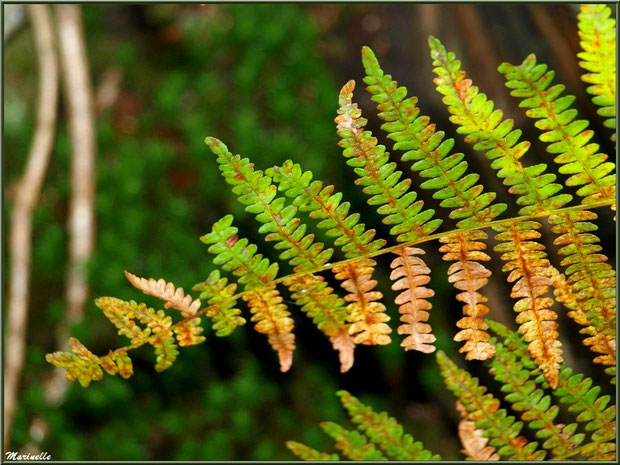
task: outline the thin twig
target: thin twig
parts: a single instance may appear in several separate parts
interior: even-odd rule
[[[25,345],[29,299],[32,229],[32,215],[38,200],[52,150],[56,128],[58,93],[58,70],[54,47],[54,39],[51,15],[46,5],[29,5],[28,9],[39,63],[39,93],[37,111],[37,123],[24,174],[18,183],[9,234],[9,258],[11,266],[11,275],[8,299],[8,330],[5,351],[4,432],[5,447],[9,443],[13,418],[16,410],[17,391],[25,357]]]
[[[64,91],[67,104],[70,134],[72,142],[71,193],[68,222],[69,242],[69,251],[66,288],[67,309],[64,320],[57,329],[58,340],[65,344],[70,332],[71,327],[82,319],[89,291],[86,273],[86,266],[92,254],[94,239],[94,206],[95,184],[94,177],[95,155],[95,131],[93,98],[81,14],[80,5],[55,5],[57,21]],[[61,373],[57,372],[53,382],[48,387],[47,398],[53,403],[62,402],[66,388],[66,382]]]

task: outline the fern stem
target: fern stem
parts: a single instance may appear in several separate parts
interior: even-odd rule
[[[432,234],[407,243],[397,244],[393,246],[383,248],[366,256],[353,259],[349,259],[333,263],[328,263],[313,270],[306,270],[279,278],[270,283],[271,285],[280,283],[288,279],[310,273],[317,273],[353,262],[358,261],[363,258],[371,258],[389,253],[395,253],[398,249],[432,241],[451,235],[475,230],[479,230],[497,226],[508,225],[537,218],[547,217],[552,215],[603,207],[607,207],[614,202],[607,200],[587,205],[577,205],[563,208],[552,211],[546,211],[531,215],[497,220],[467,228]],[[188,318],[174,324],[170,329],[174,328],[186,321],[203,315],[210,311],[216,306],[232,300],[237,300],[247,293],[254,291],[260,288],[255,288],[250,291],[244,291],[229,297],[225,300],[209,306],[197,312]],[[116,349],[112,352],[117,352],[131,350],[139,347],[149,342],[152,336],[144,340]]]

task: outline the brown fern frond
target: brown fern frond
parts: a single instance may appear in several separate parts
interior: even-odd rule
[[[294,339],[294,334],[291,332],[294,325],[293,321],[290,317],[286,307],[282,302],[282,298],[274,285],[270,285],[265,287],[254,290],[243,296],[253,314],[251,320],[256,322],[255,331],[268,335],[268,340],[273,349],[278,353],[281,371],[286,372],[291,368],[293,352],[295,348]]]
[[[339,359],[341,367],[340,370],[343,373],[347,372],[353,365],[354,361],[354,357],[355,341],[348,332],[348,329],[343,329],[342,331],[330,337],[330,341],[332,344],[333,348],[339,352]]]
[[[385,345],[390,343],[391,339],[388,335],[392,330],[385,322],[389,321],[389,316],[385,313],[386,307],[379,301],[383,296],[381,292],[373,291],[378,281],[370,279],[376,262],[369,258],[333,267],[336,279],[342,281],[341,286],[350,293],[344,298],[346,302],[351,302],[347,307],[351,324],[349,334],[353,336],[355,344],[376,345]]]
[[[462,418],[458,426],[458,435],[461,441],[463,448],[461,452],[465,455],[466,460],[485,461],[499,461],[500,457],[495,448],[488,445],[489,439],[483,436],[484,431],[476,427],[476,423],[468,419],[468,412],[460,401],[456,401],[456,408]]]
[[[466,353],[466,360],[485,360],[493,356],[495,352],[494,346],[489,343],[490,336],[487,332],[488,326],[482,318],[489,310],[485,303],[488,299],[477,291],[487,284],[491,273],[480,261],[489,261],[490,257],[484,251],[487,245],[482,241],[489,238],[484,231],[478,230],[443,237],[439,240],[444,244],[438,251],[444,253],[443,260],[455,262],[448,268],[449,280],[457,289],[465,291],[457,295],[457,299],[465,304],[463,308],[464,317],[456,324],[462,330],[455,335],[454,341],[466,341],[459,351]]]
[[[434,291],[424,286],[430,281],[430,270],[421,258],[415,256],[426,253],[421,249],[412,247],[402,247],[395,250],[397,257],[391,263],[392,270],[390,278],[393,282],[392,290],[403,290],[396,299],[396,304],[400,305],[399,310],[402,323],[398,329],[398,334],[409,334],[400,344],[407,350],[416,350],[426,353],[431,353],[435,351],[433,344],[437,338],[431,333],[431,326],[424,322],[428,321],[429,315],[428,311],[432,306],[428,299],[434,295]]]
[[[151,295],[165,301],[165,308],[174,308],[181,311],[182,315],[187,318],[194,315],[200,309],[201,303],[199,299],[194,299],[189,295],[185,295],[183,288],[176,288],[173,283],[168,283],[162,279],[159,280],[142,278],[125,271],[125,276],[133,286],[140,290],[147,295]]]
[[[594,358],[594,362],[611,367],[615,367],[616,363],[616,343],[615,338],[610,338],[604,333],[596,330],[589,320],[579,301],[581,300],[571,285],[566,279],[555,267],[550,267],[550,275],[554,289],[554,293],[557,301],[563,304],[570,311],[566,314],[578,324],[585,327],[580,330],[581,334],[587,336],[583,342],[594,353],[603,354]]]
[[[544,297],[552,283],[549,270],[550,264],[544,251],[544,246],[536,241],[542,235],[536,230],[541,228],[540,223],[533,221],[525,221],[507,226],[496,226],[498,244],[494,249],[502,254],[501,258],[507,263],[503,266],[503,271],[510,272],[507,282],[515,282],[510,297],[520,298],[513,308],[519,314],[515,321],[520,325],[519,331],[525,341],[529,343],[528,347],[530,354],[542,371],[550,386],[555,389],[558,384],[559,367],[562,360],[562,352],[557,330],[557,315],[551,308],[554,299]]]

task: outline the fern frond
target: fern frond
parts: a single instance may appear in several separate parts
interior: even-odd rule
[[[422,188],[436,190],[434,197],[442,200],[441,206],[450,209],[450,218],[458,219],[457,228],[466,228],[491,221],[505,211],[507,204],[492,204],[496,196],[493,192],[483,193],[483,187],[477,184],[480,175],[473,173],[465,175],[468,165],[462,153],[450,154],[454,144],[454,139],[444,139],[445,134],[442,130],[437,132],[429,117],[420,115],[416,97],[406,98],[408,90],[383,72],[377,59],[370,48],[364,47],[362,51],[362,59],[366,73],[365,81],[374,101],[378,103],[379,117],[386,122],[381,126],[395,142],[394,149],[407,151],[401,158],[405,161],[416,160],[411,169],[428,180],[421,184]],[[484,359],[493,355],[493,347],[488,344],[484,324],[480,317],[488,312],[488,308],[482,304],[487,300],[478,291],[486,282],[479,273],[488,274],[488,270],[478,263],[467,259],[459,253],[446,254],[445,259],[459,262],[450,268],[453,272],[462,269],[452,281],[458,289],[463,290],[463,279],[475,270],[477,275],[474,288],[468,285],[468,292],[459,295],[459,301],[467,297],[476,299],[464,307],[465,316],[457,325],[463,329],[454,339],[468,341],[462,350],[467,352],[468,359]],[[470,244],[467,235],[450,235],[450,244]],[[483,246],[482,242],[475,242],[476,246]]]
[[[579,65],[588,72],[581,77],[583,81],[592,85],[587,88],[588,93],[593,94],[592,102],[601,107],[598,111],[599,115],[606,118],[605,126],[613,130],[612,140],[615,141],[616,116],[616,36],[615,19],[611,17],[612,13],[608,5],[600,4],[583,4],[580,8],[580,13],[578,17],[579,36],[581,40],[580,44],[583,50],[577,55],[580,60]]]
[[[216,332],[216,336],[221,337],[230,335],[236,327],[246,324],[246,320],[240,315],[242,311],[235,307],[237,300],[232,298],[236,294],[237,288],[237,283],[228,283],[227,277],[220,277],[220,273],[217,269],[212,271],[204,282],[195,285],[191,290],[201,292],[200,298],[207,301],[209,305],[205,314],[214,321],[213,328]]]
[[[594,447],[590,444],[584,444],[579,453],[594,460],[615,460],[616,419],[616,405],[609,405],[610,395],[599,396],[600,386],[593,386],[592,378],[585,378],[583,374],[574,374],[573,370],[567,367],[563,369],[560,375],[560,384],[554,392],[561,402],[569,405],[569,411],[579,414],[576,419],[579,423],[585,423],[585,430],[590,432]]]
[[[330,454],[318,451],[308,446],[298,442],[294,441],[287,441],[286,446],[291,452],[302,460],[307,461],[339,461],[340,457],[336,454]]]
[[[344,148],[343,155],[348,159],[347,164],[353,167],[355,172],[359,177],[354,183],[363,186],[365,194],[372,196],[367,202],[371,205],[377,205],[379,213],[386,216],[383,220],[384,224],[395,225],[390,230],[390,234],[395,235],[398,242],[412,241],[427,236],[437,229],[442,221],[438,219],[432,219],[435,210],[423,208],[422,200],[415,201],[417,197],[416,191],[410,190],[411,180],[407,178],[401,181],[402,173],[396,169],[396,163],[388,161],[389,155],[383,145],[377,145],[377,140],[370,131],[364,131],[367,120],[361,117],[361,111],[352,99],[355,82],[350,80],[340,91],[338,116],[335,120],[338,134],[341,138],[339,145]]]
[[[498,454],[506,459],[521,460],[543,460],[545,452],[537,449],[537,442],[528,442],[525,437],[519,434],[523,426],[522,422],[516,422],[514,417],[508,416],[506,410],[499,408],[500,402],[491,394],[486,392],[486,387],[479,385],[478,379],[473,377],[466,371],[457,367],[442,351],[438,351],[436,356],[445,385],[452,391],[468,412],[469,419],[475,422],[477,428],[484,430],[484,436],[490,439],[489,444],[493,447],[498,448]]]
[[[559,405],[552,405],[550,396],[545,394],[543,390],[536,386],[536,382],[529,378],[529,373],[520,362],[516,353],[500,343],[495,343],[496,353],[495,357],[488,361],[489,373],[493,375],[495,380],[502,384],[502,391],[506,393],[505,399],[512,404],[513,411],[522,412],[521,418],[532,429],[536,431],[536,437],[543,441],[542,445],[545,449],[550,450],[553,456],[563,456],[580,445],[586,437],[583,433],[575,433],[578,423],[572,423],[567,426],[553,423],[559,412]]]
[[[292,355],[295,347],[293,329],[294,323],[275,285],[271,284],[276,278],[278,270],[278,263],[272,263],[261,255],[256,253],[257,247],[246,239],[237,237],[238,228],[232,226],[233,216],[228,214],[214,224],[210,233],[201,237],[201,241],[210,245],[208,252],[217,256],[213,259],[215,264],[239,277],[239,282],[245,284],[245,291],[253,291],[243,295],[253,315],[252,321],[256,322],[255,329],[259,332],[267,335],[272,348],[278,353],[281,369],[284,373],[292,365]]]
[[[506,262],[502,271],[510,271],[508,282],[515,282],[510,297],[521,299],[513,307],[518,314],[516,321],[520,326],[519,330],[525,341],[529,343],[529,352],[538,365],[553,388],[557,387],[559,367],[562,360],[561,344],[558,339],[557,326],[557,314],[551,309],[553,302],[552,298],[544,297],[552,283],[550,278],[549,263],[543,246],[535,241],[542,235],[537,231],[542,225],[533,221],[526,221],[506,227],[497,227],[497,240],[503,242],[494,247],[496,251],[502,253],[501,259]]]
[[[351,325],[348,333],[353,336],[356,344],[375,345],[385,345],[391,342],[390,334],[392,329],[385,323],[391,318],[385,313],[386,307],[379,301],[383,296],[381,292],[373,291],[378,281],[371,279],[376,262],[370,258],[335,266],[332,270],[337,280],[342,281],[341,286],[350,293],[343,299],[349,303],[347,309]]]
[[[166,370],[173,364],[177,357],[179,352],[178,352],[174,337],[168,336],[169,332],[158,334],[151,342],[155,349],[156,361],[155,370],[159,372]]]
[[[609,341],[615,341],[616,329],[616,272],[607,262],[607,257],[599,253],[602,249],[599,238],[592,233],[599,228],[589,221],[597,220],[597,215],[589,211],[581,211],[576,213],[567,213],[560,215],[550,215],[549,222],[552,226],[552,231],[558,235],[553,243],[561,247],[558,253],[564,257],[561,264],[566,267],[566,274],[568,282],[577,296],[580,307],[597,333],[601,331]]]
[[[337,394],[350,416],[353,423],[358,425],[358,429],[367,435],[391,460],[412,461],[440,460],[440,457],[427,450],[421,442],[415,441],[411,435],[404,433],[403,428],[396,420],[385,412],[377,413],[370,407],[362,403],[355,397],[346,391],[338,391]]]
[[[294,324],[286,307],[282,302],[282,298],[274,285],[257,289],[243,296],[253,314],[252,321],[256,322],[255,329],[258,332],[268,335],[268,340],[273,349],[278,353],[281,371],[285,372],[289,370],[292,363],[292,356],[295,348],[293,331]]]
[[[474,150],[486,151],[486,157],[493,161],[492,168],[498,170],[497,174],[509,188],[510,193],[518,195],[517,203],[522,206],[519,213],[525,217],[555,210],[563,206],[573,198],[569,195],[560,193],[563,187],[555,182],[556,174],[545,173],[546,165],[542,164],[524,167],[519,160],[531,146],[528,141],[519,141],[521,130],[513,130],[514,124],[511,119],[503,120],[503,111],[494,108],[494,103],[476,88],[460,68],[460,63],[452,52],[447,52],[439,40],[431,36],[429,40],[436,78],[437,90],[444,95],[443,101],[452,115],[449,119],[458,126],[457,132],[466,134],[466,141],[474,144]],[[507,241],[494,249],[503,253],[502,259],[507,261],[503,271],[511,271],[508,281],[516,281],[511,296],[523,298],[513,307],[518,314],[517,320],[526,339],[530,344],[530,353],[543,370],[551,386],[557,385],[557,374],[562,357],[555,320],[557,316],[550,308],[554,301],[543,297],[551,283],[548,276],[548,263],[543,245],[533,241],[541,236],[537,231],[542,226],[534,221],[525,221],[516,225],[495,227],[497,241]]]
[[[143,304],[138,304],[134,301],[128,302],[119,299],[108,297],[96,299],[95,304],[103,310],[104,314],[118,329],[118,333],[131,339],[132,344],[139,345],[148,342],[155,348],[156,360],[155,371],[163,371],[171,366],[178,354],[177,347],[173,333],[170,329],[172,325],[172,319],[161,310],[156,311]],[[201,328],[195,328],[191,331],[195,338],[200,339]],[[133,320],[137,320],[146,325],[146,329],[140,329]]]
[[[126,350],[120,350],[114,351],[110,350],[108,355],[100,358],[100,362],[101,366],[108,374],[113,375],[120,374],[125,379],[127,379],[133,375],[133,364]]]
[[[563,304],[569,310],[566,314],[578,324],[585,327],[580,330],[581,334],[587,336],[582,343],[590,348],[590,350],[598,354],[602,354],[594,358],[594,362],[608,366],[607,370],[615,378],[616,352],[616,347],[615,338],[610,338],[601,331],[597,330],[588,319],[587,315],[583,309],[583,305],[579,301],[584,299],[573,290],[573,286],[566,281],[565,276],[556,269],[552,267],[551,272],[551,277],[554,289],[554,293],[557,301]],[[611,383],[615,383],[615,379]]]
[[[103,297],[95,300],[96,306],[100,308],[104,314],[114,325],[118,330],[118,334],[128,337],[132,344],[136,344],[147,339],[151,333],[150,327],[142,329],[134,320],[135,316],[132,312],[130,306],[122,300],[110,297]]]
[[[319,268],[327,263],[333,253],[333,249],[324,249],[324,244],[314,241],[314,234],[305,235],[306,227],[296,215],[298,208],[294,205],[285,206],[285,198],[276,196],[277,188],[271,181],[270,177],[265,175],[259,170],[255,170],[252,163],[246,158],[242,158],[238,155],[233,156],[222,142],[214,138],[208,138],[204,140],[216,156],[221,170],[227,182],[233,186],[233,190],[242,204],[247,205],[246,210],[257,215],[255,219],[264,224],[260,227],[259,232],[266,234],[266,241],[276,241],[275,249],[285,249],[280,255],[281,259],[288,260],[296,272],[300,272]],[[338,308],[330,309],[316,302],[313,307],[317,313],[324,310],[336,314],[342,311]],[[341,356],[347,359],[343,366],[349,363],[347,353],[340,351]],[[337,299],[331,302],[342,307],[342,300]],[[331,318],[328,314],[316,317],[327,320]],[[327,287],[322,292],[333,293],[333,289]],[[309,295],[315,295],[312,289],[307,289]],[[304,307],[309,310],[309,306]]]
[[[485,461],[499,461],[500,457],[497,453],[495,448],[487,445],[490,440],[483,435],[484,431],[476,427],[475,422],[469,420],[467,411],[460,401],[456,401],[456,407],[461,416],[461,419],[458,425],[458,435],[463,447],[461,452],[465,455],[466,460]]]
[[[56,352],[46,355],[46,361],[53,365],[66,370],[65,375],[66,379],[70,381],[78,380],[83,387],[87,387],[93,381],[97,381],[103,379],[103,373],[100,366],[101,360],[91,352],[76,339],[72,337],[69,340],[69,346],[74,354],[63,352]]]
[[[127,271],[123,272],[130,283],[145,294],[154,296],[166,302],[164,308],[174,308],[180,311],[185,318],[192,316],[200,309],[201,303],[199,299],[193,299],[189,294],[185,295],[183,288],[176,288],[173,283],[169,283],[162,279],[157,280],[151,279],[141,278]]]
[[[376,233],[375,229],[365,230],[364,224],[359,223],[360,214],[355,213],[349,215],[350,202],[342,202],[342,194],[338,192],[334,193],[334,186],[330,185],[325,187],[321,181],[312,179],[312,173],[308,171],[303,171],[300,165],[288,160],[280,167],[276,166],[267,170],[266,174],[276,182],[280,191],[284,191],[286,196],[293,199],[293,205],[299,208],[299,211],[308,212],[311,218],[319,221],[316,227],[326,230],[326,234],[335,239],[335,245],[341,247],[347,259],[354,258],[374,252],[382,248],[387,242],[382,239],[373,240]]]
[[[416,350],[426,353],[432,353],[436,348],[432,345],[437,338],[431,333],[431,326],[427,323],[429,316],[428,310],[433,306],[427,299],[434,295],[434,291],[425,286],[430,280],[430,270],[418,255],[426,253],[421,249],[410,247],[402,247],[395,250],[397,257],[391,263],[392,271],[389,278],[393,281],[392,290],[401,291],[395,302],[399,307],[401,324],[398,329],[398,333],[408,335],[400,345],[407,350]]]
[[[599,460],[606,460],[615,459],[615,416],[615,405],[608,406],[611,396],[598,396],[601,390],[599,386],[593,386],[592,378],[585,378],[583,374],[575,374],[570,367],[563,367],[559,374],[559,380],[557,388],[552,391],[553,396],[559,398],[560,403],[568,404],[570,412],[577,413],[576,421],[585,425],[585,430],[591,432],[592,442],[587,442],[579,447],[556,459],[560,459],[577,454]],[[528,376],[533,379],[539,384],[545,384],[546,380],[540,373],[538,368],[528,355],[526,346],[519,335],[497,322],[489,320],[489,325],[492,331],[503,339],[503,345],[507,348],[509,353],[516,357],[524,368],[528,371]]]
[[[546,172],[546,164],[540,164],[524,167],[519,160],[527,151],[531,144],[527,141],[518,142],[522,131],[513,128],[515,123],[510,119],[503,120],[503,112],[499,109],[494,109],[494,103],[478,89],[460,68],[460,63],[452,52],[447,52],[439,40],[431,36],[429,40],[435,73],[438,77],[434,79],[439,93],[444,95],[443,100],[451,114],[450,120],[458,126],[457,132],[466,135],[465,141],[474,144],[474,150],[486,151],[486,157],[494,162],[490,166],[498,171],[497,175],[502,179],[504,184],[510,187],[509,191],[519,196],[517,203],[522,206],[519,215],[528,216],[558,209],[570,202],[572,196],[565,193],[559,193],[563,187],[555,182],[556,174]]]
[[[221,171],[226,181],[233,186],[233,191],[238,197],[239,202],[246,206],[246,211],[255,214],[258,221],[263,224],[258,231],[266,234],[266,241],[275,241],[275,249],[285,249],[280,255],[281,259],[290,261],[296,272],[307,271],[318,268],[328,262],[333,253],[333,249],[324,249],[324,244],[314,241],[314,234],[305,235],[306,227],[295,215],[298,209],[293,205],[285,206],[286,202],[283,197],[276,197],[277,188],[261,170],[255,170],[252,163],[246,158],[242,158],[238,155],[233,156],[225,145],[217,139],[209,137],[204,140],[216,157]]]
[[[436,130],[429,117],[420,114],[415,95],[407,99],[407,89],[401,86],[389,75],[384,74],[376,57],[369,47],[362,47],[362,60],[366,73],[364,81],[369,86],[365,89],[372,94],[372,100],[378,103],[379,118],[386,122],[381,127],[395,143],[393,149],[406,151],[402,157],[403,161],[417,161],[410,168],[429,180],[422,183],[421,188],[438,190],[432,197],[442,200],[441,206],[450,209],[449,218],[458,219],[457,228],[466,228],[493,220],[507,208],[506,204],[492,204],[496,196],[493,192],[483,193],[483,186],[477,184],[480,176],[475,173],[465,175],[468,165],[462,153],[450,154],[454,144],[454,138],[444,139],[445,132]]]
[[[180,324],[174,326],[173,330],[176,335],[179,346],[189,346],[199,344],[205,341],[205,337],[201,335],[204,329],[200,326],[201,320],[200,318],[193,318],[182,321]]]
[[[483,231],[473,231],[441,238],[440,242],[445,244],[438,250],[444,254],[443,259],[455,262],[448,268],[449,280],[457,289],[465,291],[457,295],[457,299],[465,304],[463,312],[466,316],[456,324],[462,330],[454,336],[454,341],[466,341],[459,351],[466,353],[466,360],[485,360],[493,356],[495,349],[489,342],[490,335],[485,331],[488,327],[482,318],[490,311],[484,303],[488,300],[477,291],[487,283],[491,273],[480,261],[489,261],[490,257],[484,251],[487,245],[480,241],[487,239],[487,234]]]
[[[296,274],[287,278],[282,282],[290,289],[292,299],[312,319],[314,323],[330,340],[334,349],[338,351],[341,367],[341,372],[346,372],[351,368],[354,362],[354,356],[355,342],[348,332],[349,328],[347,321],[347,310],[344,306],[344,301],[336,295],[321,276],[310,274]]]
[[[324,432],[336,441],[335,446],[344,456],[357,461],[388,460],[375,446],[367,440],[365,436],[357,431],[350,431],[343,428],[338,424],[331,422],[324,422],[320,425]]]
[[[571,95],[561,96],[565,86],[560,84],[549,87],[555,75],[553,70],[547,71],[547,64],[537,64],[536,57],[532,53],[518,67],[505,62],[497,69],[507,78],[506,86],[512,90],[510,95],[523,99],[518,106],[528,109],[525,115],[538,120],[534,125],[543,132],[539,139],[550,144],[547,148],[548,153],[557,154],[554,161],[561,165],[559,169],[560,173],[572,175],[566,180],[566,186],[581,186],[576,193],[583,198],[584,204],[593,203],[599,200],[615,200],[615,164],[607,161],[608,155],[598,152],[599,144],[589,143],[595,132],[587,128],[590,122],[576,119],[579,113],[570,106],[576,98]]]
[[[615,188],[614,163],[605,161],[608,156],[597,152],[599,145],[591,143],[585,146],[594,134],[592,130],[585,130],[589,123],[583,120],[575,120],[578,111],[569,108],[575,97],[569,95],[559,98],[565,86],[558,85],[548,88],[554,77],[554,71],[547,71],[547,65],[537,65],[535,56],[530,55],[519,67],[505,63],[498,69],[508,78],[507,86],[514,89],[511,94],[517,97],[527,98],[519,105],[528,109],[527,116],[540,119],[535,125],[546,132],[539,138],[546,142],[553,142],[547,150],[558,155],[554,160],[562,165],[560,172],[573,175],[565,183],[571,186],[583,186],[576,193],[584,198],[583,203],[592,203],[600,199],[615,200]],[[554,225],[553,231],[560,236],[553,243],[562,246],[559,253],[566,256],[561,265],[569,265],[566,271],[575,295],[579,295],[580,307],[589,324],[587,330],[593,337],[583,342],[593,350],[612,352],[614,360],[598,358],[598,363],[607,360],[609,365],[615,365],[615,272],[607,262],[607,257],[598,253],[601,249],[598,238],[590,233],[599,228],[586,220],[595,220],[597,215],[586,210],[574,215],[567,214],[549,216],[549,222]],[[602,338],[608,339],[607,349],[593,340]]]
[[[237,227],[232,226],[233,215],[227,215],[213,224],[211,232],[199,238],[204,243],[209,245],[208,252],[215,255],[213,262],[227,271],[231,272],[239,278],[239,283],[244,284],[247,291],[271,283],[276,279],[279,267],[277,263],[272,263],[261,255],[256,253],[258,248],[255,244],[250,243],[246,238],[239,238]]]
[[[353,365],[354,361],[355,340],[349,333],[347,328],[329,338],[333,348],[339,352],[340,371],[343,373],[347,372]]]

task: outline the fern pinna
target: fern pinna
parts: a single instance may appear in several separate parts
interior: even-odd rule
[[[258,229],[279,253],[280,263],[271,261],[234,226],[232,214],[221,218],[203,238],[215,269],[192,290],[200,293],[198,300],[166,280],[144,279],[126,271],[127,280],[142,292],[163,300],[164,311],[110,297],[97,298],[96,304],[130,343],[100,358],[74,338],[68,343],[72,353],[48,353],[47,361],[66,370],[66,377],[86,385],[103,377],[103,372],[128,378],[134,372],[128,351],[146,344],[153,345],[158,372],[171,367],[180,347],[204,342],[201,317],[208,318],[217,337],[227,336],[246,323],[240,301],[248,308],[255,330],[266,335],[283,371],[291,369],[295,347],[294,315],[298,308],[309,317],[338,353],[342,373],[352,368],[356,345],[385,345],[393,341],[390,307],[373,276],[379,255],[391,254],[391,279],[401,320],[396,330],[402,348],[428,354],[436,351],[432,326],[434,289],[423,247],[436,240],[463,311],[453,339],[461,342],[465,360],[485,361],[514,415],[474,377],[440,351],[436,357],[446,385],[458,397],[459,431],[465,456],[475,460],[513,459],[530,460],[580,458],[599,460],[615,459],[615,406],[590,379],[575,373],[564,363],[556,302],[562,304],[570,318],[581,326],[584,342],[615,383],[615,273],[596,235],[597,208],[615,208],[615,165],[601,150],[587,121],[579,118],[562,84],[551,85],[555,74],[531,54],[519,65],[499,65],[511,95],[519,99],[559,168],[560,180],[548,164],[526,162],[531,143],[522,139],[522,132],[465,74],[458,59],[435,37],[428,38],[437,88],[460,135],[479,152],[483,152],[510,194],[515,194],[519,217],[503,218],[507,208],[470,168],[465,154],[454,151],[455,141],[422,114],[417,99],[385,72],[370,47],[362,48],[364,80],[393,153],[400,153],[400,165],[368,127],[354,98],[355,81],[346,82],[339,95],[335,129],[344,158],[357,177],[355,181],[382,218],[393,243],[368,227],[333,185],[326,185],[291,159],[263,171],[212,136],[205,140],[233,193],[260,225]],[[336,442],[337,453],[325,453],[294,441],[287,444],[295,454],[306,460],[338,460],[340,456],[362,460],[438,460],[386,413],[378,414],[346,392],[338,393],[358,431],[327,422],[321,426]],[[615,25],[606,6],[584,5],[579,16],[584,76],[606,126],[615,128],[615,41]],[[518,334],[484,318],[491,312],[484,288],[490,280],[492,253],[502,262],[511,290]],[[557,270],[543,243],[543,217],[548,222],[561,259]],[[419,199],[415,186],[433,191],[432,197],[449,213],[444,217]],[[551,402],[554,398],[578,416],[569,424],[557,423],[560,406]],[[311,229],[323,230],[330,244],[320,242]],[[490,251],[488,229],[494,230],[496,244]],[[415,177],[407,177],[398,166],[409,166]],[[293,272],[277,277],[282,267],[290,266]],[[329,285],[332,278],[340,283],[341,292]],[[305,223],[299,213],[305,213],[313,222]],[[582,202],[573,203],[572,191]]]

